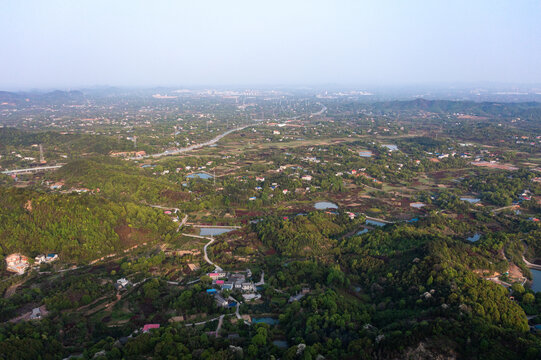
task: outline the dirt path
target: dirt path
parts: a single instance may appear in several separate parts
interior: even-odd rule
[[[13,284],[9,287],[8,287],[6,291],[5,290],[4,298],[8,298],[15,294],[16,290],[22,285],[26,282],[26,279],[18,283]]]
[[[14,323],[16,323],[22,320],[29,321],[27,320],[31,320],[32,311],[25,313],[15,318],[9,320],[9,322]],[[45,305],[43,305],[39,307],[41,315],[41,318],[45,317],[48,315],[48,311],[46,309]]]

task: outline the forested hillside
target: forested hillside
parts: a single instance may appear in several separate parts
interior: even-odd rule
[[[171,220],[160,211],[149,207],[132,203],[115,202],[89,194],[58,194],[40,193],[28,190],[0,188],[0,257],[15,252],[20,252],[34,256],[40,253],[58,253],[65,262],[74,263],[92,260],[115,252],[144,241],[163,240],[169,238],[168,234],[175,228]]]

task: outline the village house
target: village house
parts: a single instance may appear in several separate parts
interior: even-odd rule
[[[242,291],[254,291],[255,289],[254,284],[250,282],[245,282],[243,283],[242,284],[242,288],[241,286]]]
[[[14,253],[6,257],[7,269],[9,271],[14,272],[20,275],[24,274],[26,270],[29,266],[29,261],[27,257],[18,253]]]
[[[214,273],[210,273],[206,274],[213,280],[216,280],[220,278],[226,277],[226,273],[224,272],[216,272]]]
[[[152,329],[156,329],[160,328],[160,324],[145,324],[142,330],[144,332],[142,333],[147,333]]]
[[[49,253],[51,254],[43,255],[39,255],[35,257],[35,264],[39,265],[40,264],[45,263],[49,263],[58,260],[58,255],[53,253]]]
[[[310,175],[303,175],[301,178],[301,179],[306,181],[310,181],[312,180],[312,176]]]
[[[225,307],[228,306],[228,301],[224,299],[221,295],[217,294],[215,294],[215,300],[217,305],[221,307]]]
[[[62,188],[64,184],[63,182],[57,182],[53,183],[50,187],[51,190],[56,190]]]
[[[122,290],[126,290],[127,287],[130,283],[127,279],[123,278],[119,278],[114,285],[115,289],[119,291]]]
[[[42,315],[41,310],[38,306],[37,308],[33,308],[32,313],[30,316],[30,319],[33,320],[38,320],[42,318]]]
[[[239,281],[242,282],[240,283],[245,282],[245,275],[240,273],[234,273],[229,276],[229,280],[235,282]]]
[[[224,282],[221,286],[221,289],[224,290],[232,290],[234,286],[234,282],[230,281],[228,281]]]

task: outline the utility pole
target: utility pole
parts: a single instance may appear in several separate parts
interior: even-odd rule
[[[214,188],[216,188],[216,182],[215,167],[213,170],[213,178]]]

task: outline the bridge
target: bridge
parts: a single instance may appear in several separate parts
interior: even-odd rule
[[[4,174],[8,175],[17,174],[28,174],[36,172],[44,171],[49,170],[56,170],[60,168],[66,164],[57,164],[59,165],[46,166],[27,168],[22,169],[18,169],[2,171],[1,173]]]

